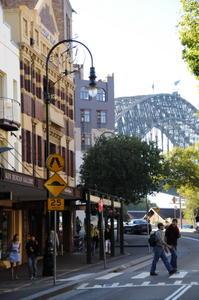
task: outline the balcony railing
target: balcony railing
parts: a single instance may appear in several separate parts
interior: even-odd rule
[[[20,114],[21,116],[20,104],[17,100],[4,97],[0,97],[0,128],[7,131],[16,131],[19,129],[20,125]]]

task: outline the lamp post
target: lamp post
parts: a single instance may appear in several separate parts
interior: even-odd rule
[[[53,46],[50,50],[47,56],[46,63],[46,81],[45,94],[46,114],[46,158],[49,156],[50,152],[49,133],[49,106],[50,102],[49,91],[48,72],[49,68],[49,63],[50,57],[55,48],[56,48],[60,45],[66,43],[77,43],[83,46],[89,53],[91,59],[91,63],[89,79],[90,79],[89,88],[92,90],[96,89],[96,83],[95,78],[96,80],[95,69],[93,63],[93,57],[91,52],[87,46],[81,42],[76,40],[71,39],[68,39],[60,41]],[[49,171],[47,171],[47,180],[49,177]],[[66,76],[70,73],[65,72]]]
[[[79,41],[72,39],[66,39],[60,41],[53,46],[48,53],[46,60],[46,64],[45,66],[46,71],[45,92],[44,96],[45,98],[46,121],[46,150],[45,155],[46,161],[50,153],[50,142],[49,121],[49,107],[51,100],[49,89],[49,79],[48,75],[49,69],[49,63],[50,57],[52,53],[55,49],[56,48],[62,44],[67,43],[75,43],[79,44],[85,48],[88,52],[90,56],[91,60],[90,74],[89,77],[90,81],[89,86],[90,91],[93,91],[93,96],[95,95],[96,89],[96,83],[95,78],[96,80],[95,69],[93,63],[93,57],[91,52],[87,46],[83,43]],[[49,212],[48,219],[48,236],[50,232],[50,214]],[[48,180],[50,176],[50,172],[47,168],[47,180]],[[67,72],[67,69],[64,73],[66,76],[70,74],[70,72]],[[47,191],[47,200],[48,202],[49,194],[48,189]],[[56,235],[56,228],[54,228],[54,231]],[[54,269],[55,267],[55,262],[54,264]],[[54,217],[56,216],[55,214]],[[55,248],[54,251],[55,253]]]
[[[46,80],[45,85],[46,83],[45,90],[45,96],[46,116],[46,160],[50,153],[50,146],[49,127],[49,106],[50,102],[49,85],[48,70],[49,72],[49,63],[50,57],[55,48],[56,48],[60,45],[66,43],[77,43],[83,46],[87,50],[89,54],[91,59],[91,63],[89,79],[90,79],[89,87],[91,90],[95,90],[96,88],[96,83],[95,78],[96,80],[95,69],[93,63],[93,57],[91,52],[87,46],[81,42],[76,40],[70,39],[68,39],[60,41],[53,46],[50,50],[47,56],[46,61]],[[49,178],[50,172],[47,168],[47,181]],[[71,73],[64,72],[66,76]],[[47,190],[47,199],[49,194]]]

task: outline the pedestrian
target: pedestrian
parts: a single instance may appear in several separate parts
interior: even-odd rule
[[[93,245],[94,251],[95,253],[98,248],[99,240],[99,231],[97,226],[94,226],[93,231]]]
[[[105,239],[105,250],[106,254],[111,254],[111,232],[109,224],[105,229],[104,235]]]
[[[166,228],[165,235],[165,240],[168,246],[169,250],[171,254],[171,258],[170,263],[174,270],[177,271],[177,241],[179,237],[180,239],[180,232],[178,226],[177,227],[178,222],[176,218],[175,217],[172,221],[172,223]]]
[[[30,238],[26,243],[26,247],[25,245],[26,251],[26,252],[28,259],[28,264],[29,276],[30,280],[35,279],[37,275],[37,266],[38,248],[38,242],[35,238],[35,236],[31,234],[30,237]]]
[[[13,237],[13,238],[9,245],[8,252],[9,252],[8,257],[9,262],[10,260],[11,270],[11,276],[12,280],[17,279],[18,279],[18,267],[20,263],[21,259],[20,248],[21,250],[21,244],[19,240],[19,235],[17,234],[16,233]]]
[[[169,273],[169,275],[171,275],[175,273],[175,271],[170,264],[167,258],[165,251],[167,252],[167,245],[165,241],[164,232],[164,227],[163,223],[158,223],[158,229],[155,233],[156,239],[156,245],[153,247],[154,255],[151,267],[150,274],[151,276],[158,275],[155,271],[156,271],[156,267],[157,263],[159,260],[160,257]]]
[[[59,244],[59,238],[57,232],[56,232],[53,230],[51,230],[50,233],[50,240],[52,244],[53,248],[54,249],[55,249],[56,256],[58,254],[59,246],[60,242]],[[54,246],[55,242],[56,240],[56,246]]]
[[[91,243],[91,254],[94,255],[95,254],[95,250],[94,235],[94,225],[92,224],[90,224],[90,229]]]
[[[43,259],[43,276],[53,276],[54,267],[54,263],[53,259],[54,249],[53,244],[51,240],[50,235],[48,235],[46,239],[45,246],[45,251]]]
[[[78,236],[81,230],[82,224],[82,223],[78,216],[76,218],[76,230]]]

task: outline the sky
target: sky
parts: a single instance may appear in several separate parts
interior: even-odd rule
[[[181,16],[180,7],[180,0],[82,0],[70,0],[72,7],[77,13],[73,13],[73,38],[83,42],[90,50],[93,56],[97,79],[104,79],[109,75],[114,74],[115,86],[115,97],[143,95],[153,93],[152,87],[154,83],[154,93],[171,93],[174,91],[178,91],[182,97],[199,109],[199,83],[191,74],[186,63],[182,59],[182,48],[179,38],[177,25]],[[85,62],[85,79],[89,76],[90,59],[88,54],[78,47],[77,63]],[[173,83],[180,80],[179,84],[175,86]]]

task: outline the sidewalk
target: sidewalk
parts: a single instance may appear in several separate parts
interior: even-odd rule
[[[46,293],[50,293],[54,290],[57,290],[65,288],[71,285],[71,283],[65,283],[63,286],[63,282],[59,281],[60,278],[65,278],[73,276],[81,273],[82,272],[90,273],[95,272],[105,272],[107,273],[114,269],[121,268],[126,268],[139,263],[146,260],[150,258],[147,248],[143,248],[131,249],[132,250],[126,249],[125,255],[120,255],[120,251],[119,247],[115,247],[115,257],[107,256],[107,266],[104,270],[104,261],[99,261],[99,255],[96,254],[92,259],[92,264],[86,264],[86,253],[80,253],[66,254],[63,256],[57,256],[57,277],[58,281],[55,287],[53,284],[53,277],[42,277],[42,269],[43,267],[41,259],[38,263],[38,273],[39,275],[37,279],[31,282],[28,277],[28,273],[27,264],[20,266],[18,274],[19,278],[18,280],[11,280],[10,269],[0,270],[0,299],[12,299],[14,292],[15,294],[15,299],[21,299],[28,296],[42,292]],[[36,299],[35,297],[30,299]]]

